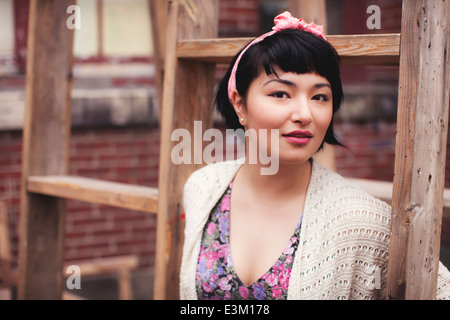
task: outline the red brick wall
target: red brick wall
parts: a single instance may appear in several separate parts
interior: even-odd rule
[[[0,201],[6,204],[7,212],[10,225],[10,236],[12,255],[15,265],[18,249],[18,230],[19,218],[21,174],[22,148],[22,131],[0,131]]]
[[[373,123],[363,124],[345,123],[339,124],[336,124],[336,131],[343,143],[348,149],[340,147],[335,147],[336,165],[337,171],[344,176],[350,177],[388,181],[393,181],[395,148],[395,135],[396,127],[395,123]]]
[[[158,186],[159,148],[159,129],[142,129],[130,128],[128,129],[107,129],[73,130],[71,142],[69,174],[153,187]],[[66,255],[67,260],[126,254],[138,254],[141,267],[153,266],[154,262],[156,227],[156,215],[100,205],[93,205],[78,201],[68,201]]]
[[[78,129],[73,130],[71,140],[69,174],[153,187],[157,187],[158,181],[159,141],[159,129],[149,129],[128,128],[124,129],[90,129],[86,130]],[[123,254],[138,254],[140,261],[140,267],[146,267],[153,266],[154,262],[156,227],[156,215],[71,200],[67,200],[67,204],[66,241],[66,260],[84,259]],[[0,200],[6,204],[11,227],[10,232],[13,257],[17,258],[18,248],[18,229],[20,198],[20,189],[22,142],[22,131],[0,131]]]
[[[219,36],[224,37],[254,36],[258,34],[261,26],[260,16],[258,11],[260,4],[260,0],[220,0],[219,5],[219,17],[220,21]]]

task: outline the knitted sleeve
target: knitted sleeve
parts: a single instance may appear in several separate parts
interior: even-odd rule
[[[439,300],[450,300],[450,273],[446,267],[440,262],[439,266],[437,284],[437,288],[436,299]]]

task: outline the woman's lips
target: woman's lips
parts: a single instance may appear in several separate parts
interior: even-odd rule
[[[281,135],[289,142],[298,145],[304,145],[308,143],[310,143],[309,142],[313,136],[311,132],[307,131],[301,131],[297,130],[286,134]]]

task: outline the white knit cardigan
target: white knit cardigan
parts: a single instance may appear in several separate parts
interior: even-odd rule
[[[288,291],[288,299],[385,299],[385,292],[390,230],[390,206],[376,199],[356,185],[313,161],[311,178],[308,188],[304,210],[299,244],[294,258]],[[224,193],[241,165],[239,160],[208,165],[194,172],[188,179],[184,188],[183,203],[186,217],[185,234],[180,276],[180,299],[197,300],[196,283],[196,269],[203,231],[211,210]],[[437,299],[450,299],[450,273],[440,262],[438,280]]]

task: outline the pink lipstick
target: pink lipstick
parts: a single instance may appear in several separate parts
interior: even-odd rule
[[[283,134],[283,137],[289,142],[298,145],[304,145],[308,143],[310,143],[309,142],[313,136],[311,132],[307,131],[296,130],[286,134]]]

